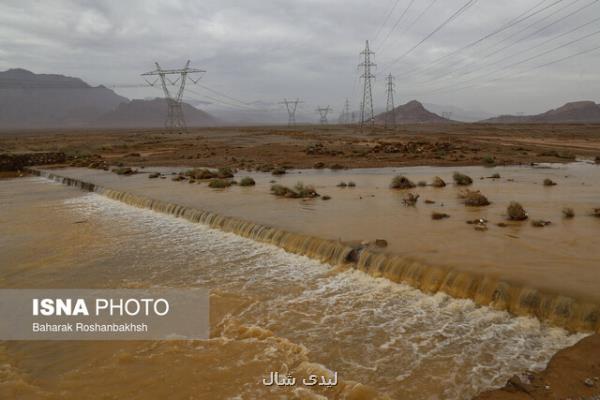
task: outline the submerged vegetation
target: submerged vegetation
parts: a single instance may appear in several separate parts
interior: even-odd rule
[[[220,179],[224,179],[233,178],[234,175],[232,169],[227,167],[223,167],[225,168],[220,168],[215,171],[212,171],[206,168],[195,168],[187,171],[183,174],[191,179],[197,180]]]
[[[135,174],[138,172],[129,167],[118,167],[113,169],[112,168],[112,172],[118,175],[126,175],[126,176]]]
[[[403,204],[407,206],[415,206],[420,196],[419,194],[410,193],[410,192],[406,194],[403,199]]]
[[[463,186],[467,186],[472,184],[473,182],[472,178],[464,174],[458,172],[454,172],[453,177],[453,179],[456,185]]]
[[[522,221],[527,219],[528,217],[527,213],[521,204],[515,201],[511,202],[507,208],[507,211],[508,219],[515,221]]]
[[[310,185],[305,185],[299,181],[293,189],[282,185],[276,184],[271,186],[271,193],[278,197],[295,198],[314,198],[319,196],[314,187]]]
[[[565,207],[562,211],[563,217],[567,219],[571,219],[575,217],[575,213],[573,209],[569,207]]]
[[[395,189],[408,189],[415,188],[416,186],[413,182],[404,176],[397,176],[392,179],[391,185],[390,183],[390,188]]]
[[[432,212],[431,217],[434,220],[440,220],[445,219],[450,217],[451,216],[446,213],[440,212],[434,212],[436,211]]]
[[[459,197],[463,199],[465,205],[468,206],[477,207],[486,206],[490,204],[489,200],[482,194],[478,191],[467,190],[460,193]]]
[[[208,185],[210,188],[226,188],[232,185],[233,181],[226,179],[221,179],[217,178],[210,180],[210,181]]]

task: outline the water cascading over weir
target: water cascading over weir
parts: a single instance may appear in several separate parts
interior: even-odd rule
[[[357,269],[375,277],[381,277],[397,283],[405,283],[426,293],[443,292],[455,298],[470,299],[479,305],[489,306],[495,309],[504,310],[519,316],[532,316],[552,324],[577,332],[600,332],[600,305],[583,302],[558,294],[546,292],[482,275],[429,265],[398,255],[377,253],[363,247],[350,245],[341,242],[288,231],[244,220],[154,199],[140,195],[103,187],[89,182],[62,176],[49,171],[30,168],[30,173],[87,191],[93,192],[129,205],[182,218],[194,223],[202,223],[212,228],[231,233],[260,242],[274,245],[288,252],[309,257],[334,266]]]

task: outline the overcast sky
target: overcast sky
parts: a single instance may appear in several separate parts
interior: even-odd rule
[[[0,70],[19,67],[38,73],[54,73],[80,77],[89,83],[107,85],[144,83],[139,74],[154,69],[154,60],[166,68],[182,67],[188,58],[193,66],[207,70],[201,83],[242,101],[278,102],[282,97],[303,99],[306,112],[319,105],[329,105],[340,112],[346,96],[357,109],[362,90],[356,69],[365,39],[370,39],[377,65],[374,98],[376,107],[386,107],[384,76],[390,72],[396,76],[396,104],[415,99],[425,102],[482,110],[492,113],[541,112],[569,101],[587,99],[600,102],[600,49],[555,64],[534,68],[599,46],[600,30],[600,0],[479,0],[414,50],[410,50],[465,4],[465,0],[298,0],[106,1],[51,1],[3,0],[0,4]],[[551,7],[471,47],[432,64],[436,60],[497,30],[538,4],[527,16],[554,3]],[[115,89],[118,93],[130,97],[160,96],[160,90],[149,89]],[[205,89],[193,86],[188,98],[204,99]],[[567,44],[587,35],[586,39]],[[542,56],[520,63],[545,52]]]

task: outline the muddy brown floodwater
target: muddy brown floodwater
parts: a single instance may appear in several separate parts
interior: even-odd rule
[[[203,286],[211,290],[211,339],[186,342],[0,342],[0,397],[30,399],[165,399],[272,399],[285,398],[374,399],[464,399],[490,388],[502,386],[510,376],[525,369],[541,370],[555,352],[580,340],[586,333],[573,334],[532,317],[519,317],[440,293],[430,294],[359,271],[334,267],[263,244],[166,215],[126,205],[96,193],[88,193],[39,177],[0,181],[0,288],[175,287]],[[422,197],[436,200],[435,206],[402,207],[400,194],[386,188],[391,175],[402,172],[416,181],[439,175],[449,180],[450,171],[428,169],[376,170],[308,174],[305,170],[277,180],[288,185],[299,180],[316,185],[319,192],[333,196],[331,202],[277,199],[267,193],[271,175],[255,175],[257,187],[212,190],[203,185],[148,179],[146,174],[129,177],[81,169],[59,170],[63,174],[116,189],[126,190],[275,225],[345,240],[384,238],[390,242],[389,251],[412,251],[411,255],[451,264],[464,259],[464,268],[505,269],[523,280],[542,278],[545,261],[560,257],[544,274],[562,273],[564,287],[587,298],[595,298],[589,280],[599,278],[587,270],[598,266],[598,251],[585,242],[598,221],[584,216],[597,193],[591,184],[597,171],[580,164],[551,169],[468,169],[474,178],[499,171],[501,181],[482,180],[475,183],[494,203],[484,211],[467,210],[456,202],[456,189],[416,188]],[[553,219],[555,225],[538,231],[527,224],[477,233],[463,219],[483,216],[492,221],[501,220],[504,201],[514,197],[523,202],[533,217]],[[273,370],[301,377],[316,371],[325,375],[337,371],[340,383],[332,389],[292,388],[268,388],[261,383]],[[573,221],[563,222],[559,218],[562,205],[572,206],[578,215]],[[443,204],[451,219],[431,222],[429,214]],[[539,181],[551,175],[560,185],[544,189]],[[341,180],[355,180],[355,189],[334,187]],[[578,255],[569,266],[559,263],[573,254]],[[488,251],[506,255],[499,262]],[[546,241],[544,253],[535,249]]]

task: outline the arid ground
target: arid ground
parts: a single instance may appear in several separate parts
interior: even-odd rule
[[[138,165],[226,166],[252,169],[279,166],[295,168],[310,168],[314,166],[371,167],[410,165],[476,165],[491,163],[499,165],[538,162],[567,162],[577,156],[593,158],[600,156],[600,125],[543,125],[437,124],[433,125],[409,125],[390,130],[379,128],[373,131],[362,131],[356,127],[331,126],[222,128],[207,128],[189,129],[187,133],[168,133],[164,130],[16,131],[0,132],[0,153],[51,151],[63,151],[69,156],[82,156],[99,155],[112,164],[120,162]]]

